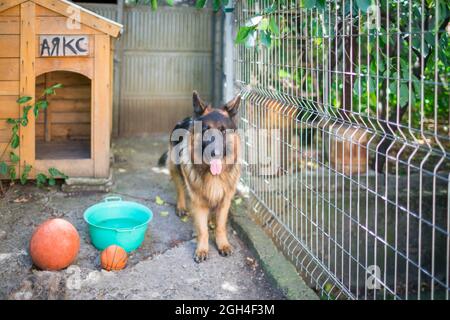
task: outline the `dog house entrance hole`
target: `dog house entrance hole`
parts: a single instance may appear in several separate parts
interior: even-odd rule
[[[36,99],[46,99],[48,103],[48,108],[40,113],[36,121],[36,159],[87,159],[91,158],[91,80],[84,76],[76,73],[64,71],[54,71],[38,76],[36,80]],[[41,97],[42,92],[47,88],[58,83],[62,84],[63,88],[58,88],[55,95],[48,95]]]

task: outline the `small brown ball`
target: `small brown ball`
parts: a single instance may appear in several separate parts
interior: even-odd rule
[[[122,270],[126,265],[128,258],[126,251],[122,247],[115,245],[111,245],[101,252],[101,264],[102,268],[108,271],[113,271]]]

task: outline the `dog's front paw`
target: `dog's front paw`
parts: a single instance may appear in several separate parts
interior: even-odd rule
[[[208,258],[208,250],[206,249],[198,249],[195,251],[194,260],[195,262],[200,263],[204,261]]]
[[[187,216],[188,216],[188,211],[185,209],[176,208],[176,215],[181,218]]]
[[[231,245],[229,243],[218,248],[219,254],[224,257],[229,256],[233,253],[233,249]]]

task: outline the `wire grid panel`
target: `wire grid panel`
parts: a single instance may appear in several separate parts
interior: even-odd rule
[[[235,46],[234,63],[236,84],[244,96],[240,112],[240,127],[245,133],[242,182],[252,193],[254,214],[324,299],[449,299],[450,221],[449,174],[450,170],[449,95],[450,51],[449,4],[445,1],[408,1],[366,0],[355,1],[239,0],[235,8],[236,28],[247,27],[248,35],[243,43]]]

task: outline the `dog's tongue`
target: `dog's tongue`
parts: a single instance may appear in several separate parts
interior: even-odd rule
[[[222,169],[222,162],[218,159],[212,159],[210,163],[210,170],[213,176],[214,175],[219,175],[221,173]]]

